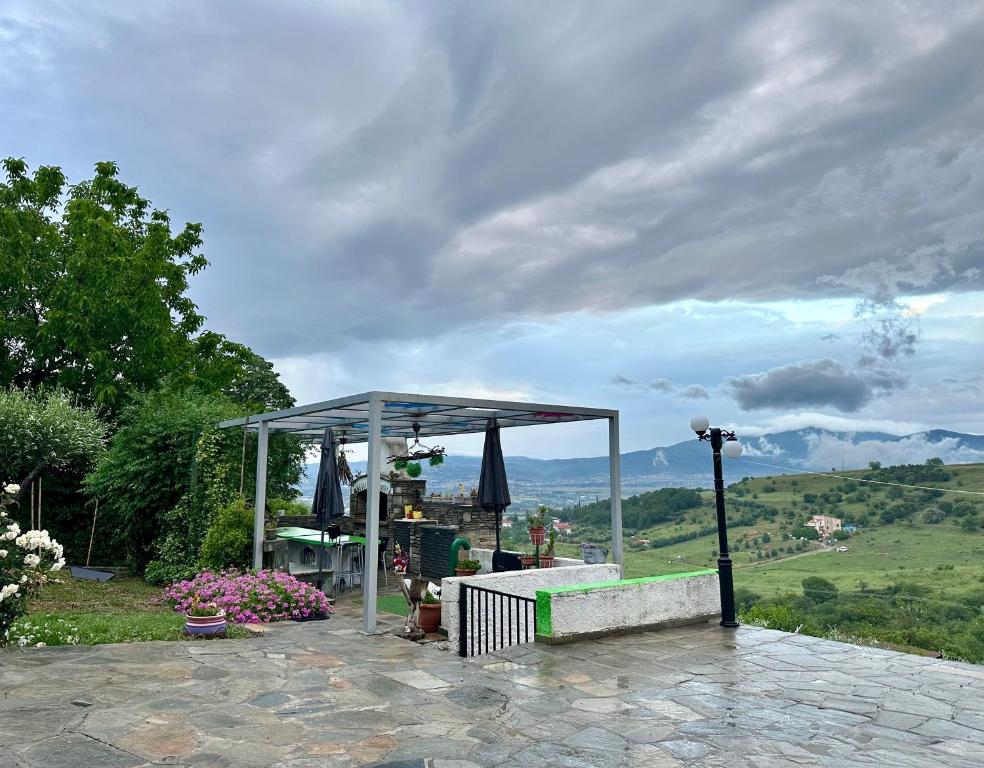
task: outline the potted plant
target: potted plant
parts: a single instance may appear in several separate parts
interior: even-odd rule
[[[580,545],[582,552],[583,561],[587,564],[600,564],[606,562],[608,552],[607,548],[597,544],[587,542]]]
[[[475,575],[480,569],[481,565],[478,560],[465,559],[458,562],[455,571],[455,576],[468,576]]]
[[[544,521],[546,513],[549,511],[546,506],[540,505],[535,512],[528,514],[527,521],[531,542],[535,546],[543,546],[545,539],[545,532]]]
[[[521,553],[519,557],[522,565],[524,569],[532,568],[536,560],[534,554],[530,552],[525,553]]]
[[[275,518],[271,517],[267,517],[264,524],[264,528],[265,540],[272,541],[277,539],[278,524]]]
[[[221,609],[213,602],[202,602],[196,593],[186,614],[185,630],[187,634],[192,635],[214,636],[226,633],[227,623],[225,611]]]
[[[419,627],[425,633],[432,633],[436,632],[440,624],[441,618],[441,606],[440,599],[436,597],[428,590],[424,596],[419,607]]]
[[[539,559],[539,568],[550,568],[554,566],[555,562],[555,557],[554,550],[556,533],[555,529],[551,528],[548,543],[545,551],[540,554]]]

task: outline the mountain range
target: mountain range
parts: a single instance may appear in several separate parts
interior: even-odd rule
[[[724,470],[727,483],[748,476],[864,468],[874,460],[882,464],[923,463],[927,458],[940,457],[946,464],[984,462],[984,436],[937,429],[900,436],[877,432],[837,432],[814,428],[805,428],[742,439],[743,451],[741,458],[725,461]],[[694,439],[667,446],[623,453],[620,458],[625,494],[666,486],[709,486],[712,482],[712,467],[709,444]],[[545,460],[521,456],[506,456],[505,461],[510,484],[519,487],[536,487],[551,484],[597,488],[606,486],[609,468],[607,456]],[[435,490],[456,487],[460,483],[470,488],[478,479],[481,456],[449,455],[439,468],[423,467],[423,476]],[[313,493],[312,480],[302,483],[302,495],[309,496]],[[355,473],[365,472],[365,462],[351,462]],[[308,479],[316,477],[317,465],[312,463],[307,470]]]

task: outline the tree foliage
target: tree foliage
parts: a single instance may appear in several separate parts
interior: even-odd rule
[[[204,320],[187,294],[188,278],[203,269],[207,262],[200,252],[202,227],[198,224],[187,224],[174,236],[167,212],[155,209],[133,188],[119,181],[116,163],[97,162],[94,177],[70,186],[60,168],[43,166],[30,176],[24,161],[10,158],[3,162],[7,180],[0,187],[0,336],[5,341],[0,353],[0,378],[22,388],[58,384],[85,402],[115,407],[130,388],[138,391],[153,388],[167,373],[182,369],[195,353],[191,338]]]
[[[30,493],[30,484],[45,470],[51,473],[65,473],[80,476],[89,470],[102,451],[106,428],[92,409],[75,405],[63,390],[22,391],[15,388],[0,389],[0,464],[6,477],[22,486],[14,501],[21,503]]]

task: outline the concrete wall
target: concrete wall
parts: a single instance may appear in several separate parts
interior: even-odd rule
[[[712,569],[698,572],[614,581],[583,586],[558,586],[537,591],[537,642],[558,643],[593,637],[703,622],[721,613],[718,574]]]
[[[574,564],[568,566],[501,573],[488,573],[467,577],[444,578],[441,583],[442,625],[448,632],[449,650],[453,653],[458,653],[459,632],[458,628],[460,583],[528,598],[535,598],[537,591],[545,588],[569,585],[586,585],[618,579],[620,567],[616,564],[586,565],[579,561],[568,561]],[[494,618],[500,626],[511,625],[508,619],[511,610],[515,619],[519,618],[516,611],[526,612],[514,602],[510,606],[509,601],[495,599],[486,604],[476,604],[472,609],[477,623],[484,627],[487,612],[490,626]],[[504,640],[511,640],[513,644],[533,640],[535,611],[531,607],[528,620],[511,627],[511,632]]]

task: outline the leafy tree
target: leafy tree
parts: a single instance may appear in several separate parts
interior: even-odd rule
[[[815,528],[807,526],[799,526],[792,531],[791,535],[797,539],[804,538],[808,540],[819,540],[820,536],[818,531]]]
[[[250,568],[252,561],[253,510],[241,497],[226,505],[219,509],[208,529],[201,547],[201,564],[212,569],[236,568],[241,569]]]
[[[241,482],[245,497],[252,497],[255,479],[256,436],[247,434],[243,462],[244,434],[236,430],[215,430],[217,422],[243,415],[243,407],[218,394],[203,393],[194,389],[168,386],[159,391],[138,396],[121,412],[121,426],[110,446],[86,481],[89,492],[100,499],[100,518],[111,553],[124,557],[133,568],[141,572],[153,557],[166,566],[187,565],[197,560],[200,543],[216,511],[238,496]],[[267,483],[269,497],[293,498],[304,452],[295,439],[284,435],[270,435]]]
[[[87,472],[102,450],[106,429],[93,410],[74,405],[67,394],[59,390],[25,391],[9,388],[0,390],[0,464],[3,468],[4,482],[18,483],[21,487],[14,500],[19,503],[27,497],[32,482],[45,470],[57,472],[72,469],[77,474]]]
[[[24,161],[10,158],[3,162],[7,183],[0,183],[0,338],[0,378],[20,388],[59,384],[85,402],[115,407],[129,389],[142,390],[154,387],[166,373],[181,369],[194,352],[190,340],[204,320],[187,294],[188,278],[207,266],[206,258],[197,251],[202,242],[200,224],[188,224],[175,236],[168,216],[119,180],[117,166],[110,162],[96,163],[94,178],[70,186],[59,167],[42,166],[31,176]]]
[[[834,583],[822,577],[816,576],[804,578],[801,583],[803,590],[804,596],[816,603],[820,603],[835,599],[838,593],[838,589]]]
[[[961,520],[960,527],[965,531],[972,532],[977,530],[981,524],[977,514],[965,515]]]

